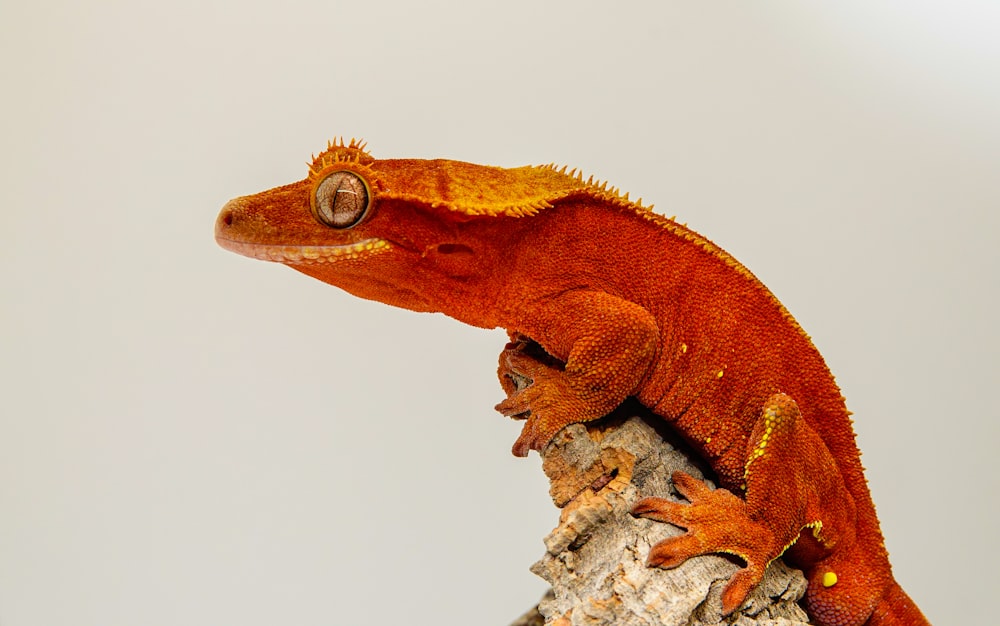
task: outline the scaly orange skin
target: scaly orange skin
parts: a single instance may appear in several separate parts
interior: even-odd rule
[[[893,578],[843,397],[818,351],[787,311],[745,267],[705,238],[606,187],[547,166],[504,169],[446,160],[376,160],[354,141],[332,145],[313,162],[306,180],[228,202],[216,222],[216,240],[225,248],[249,256],[278,262],[362,297],[417,311],[440,312],[474,326],[507,329],[515,340],[501,355],[500,379],[509,396],[497,409],[510,416],[528,417],[513,453],[541,450],[564,425],[599,419],[631,395],[669,422],[713,467],[723,488],[712,491],[684,473],[673,477],[690,506],[650,497],[637,503],[632,513],[686,527],[687,534],[660,542],[650,551],[650,566],[673,567],[698,554],[726,552],[747,562],[723,592],[723,610],[737,610],[772,560],[780,555],[804,570],[809,581],[806,608],[816,623],[832,626],[928,623]],[[535,342],[565,367],[540,362],[522,350],[525,338]],[[510,381],[515,374],[533,382],[520,392]]]

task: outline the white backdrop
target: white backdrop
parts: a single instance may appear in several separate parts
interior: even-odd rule
[[[582,168],[690,224],[737,256],[775,292],[816,340],[848,397],[897,577],[936,624],[984,621],[992,601],[998,491],[998,298],[1000,9],[993,2],[841,2],[821,7],[789,2],[544,2],[286,2],[57,2],[0,6],[0,70],[2,74],[0,241],[0,621],[4,626],[337,624],[378,623],[506,624],[536,601],[546,586],[527,571],[556,520],[535,455],[525,462],[508,455],[518,427],[490,410],[502,396],[493,374],[503,335],[359,300],[281,267],[223,253],[212,241],[213,220],[226,199],[303,178],[306,159],[337,135],[364,137],[375,157],[442,157],[507,166],[554,161]]]

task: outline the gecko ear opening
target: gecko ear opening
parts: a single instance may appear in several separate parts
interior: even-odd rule
[[[367,183],[354,172],[346,170],[329,172],[315,187],[311,199],[312,211],[317,220],[329,227],[339,229],[351,228],[361,222],[370,207],[370,195]]]

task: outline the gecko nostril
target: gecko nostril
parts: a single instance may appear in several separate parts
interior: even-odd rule
[[[221,220],[224,225],[228,227],[232,225],[233,219],[233,212],[230,210],[224,213]]]

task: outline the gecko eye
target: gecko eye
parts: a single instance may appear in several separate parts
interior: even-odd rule
[[[313,201],[313,211],[318,220],[328,226],[339,229],[349,228],[359,223],[366,213],[370,203],[367,185],[357,174],[349,171],[337,171],[329,174],[316,186]]]

